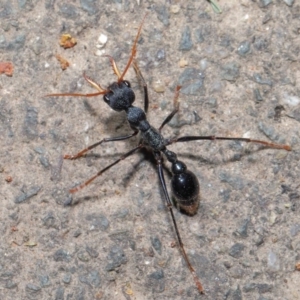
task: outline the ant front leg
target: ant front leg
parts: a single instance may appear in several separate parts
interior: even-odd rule
[[[98,142],[82,150],[81,151],[74,155],[70,155],[68,154],[64,155],[64,159],[72,159],[70,160],[76,159],[83,156],[84,155],[89,151],[94,148],[104,143],[116,141],[120,141],[128,139],[138,134],[138,130],[133,128],[131,128],[135,131],[131,134],[126,136],[115,137],[111,138],[105,138]]]
[[[200,281],[187,255],[180,235],[174,214],[172,207],[173,207],[166,186],[163,172],[162,163],[162,157],[160,152],[154,152],[155,157],[157,164],[157,169],[159,178],[164,194],[167,207],[171,215],[172,220],[173,224],[176,234],[181,252],[186,263],[193,277],[195,284],[197,287],[200,293],[204,294],[204,290]],[[194,194],[199,192],[199,187],[198,185],[198,190],[194,188]],[[172,151],[164,150],[164,154],[165,154]],[[195,180],[198,182],[198,181],[195,175],[193,174]],[[178,191],[178,187],[176,187],[175,190]],[[177,161],[175,153],[174,153],[176,161]],[[167,156],[168,160],[170,159]],[[177,173],[177,171],[174,172]]]

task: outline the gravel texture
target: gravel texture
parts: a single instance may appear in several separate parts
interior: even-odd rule
[[[219,1],[223,14],[215,13],[208,1],[84,0],[66,1],[0,0],[0,62],[11,62],[15,70],[12,76],[0,74],[0,181],[1,213],[0,274],[0,299],[77,299],[164,299],[297,300],[300,294],[300,272],[294,269],[300,259],[300,133],[300,73],[299,69],[300,37],[300,7],[297,1],[251,1],[245,0]],[[181,84],[180,111],[162,131],[166,137],[190,135],[216,135],[260,139],[292,145],[292,151],[269,149],[239,142],[207,141],[174,144],[170,147],[199,179],[201,186],[201,200],[198,213],[192,218],[174,211],[187,253],[204,287],[206,295],[200,295],[175,243],[176,239],[169,214],[166,208],[151,154],[143,152],[127,158],[80,191],[71,196],[69,189],[85,181],[138,143],[138,138],[101,145],[83,158],[72,161],[63,159],[63,154],[73,154],[105,137],[120,136],[131,132],[124,113],[113,112],[101,98],[42,97],[50,93],[88,93],[95,92],[83,78],[83,72],[105,87],[116,79],[105,53],[113,56],[122,72],[126,65],[138,27],[147,12],[138,45],[137,61],[148,85],[150,102],[148,119],[157,128],[172,109],[176,85]],[[143,107],[143,91],[131,67],[126,76],[136,93],[136,105]],[[72,48],[64,49],[58,44],[63,33],[71,34],[78,43]],[[57,57],[67,60],[70,66],[63,71]],[[166,179],[169,187],[170,174],[166,169]]]

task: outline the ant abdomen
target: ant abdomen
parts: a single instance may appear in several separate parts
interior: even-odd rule
[[[177,161],[172,164],[172,171],[173,175],[171,181],[171,188],[179,209],[189,215],[195,215],[197,212],[199,204],[199,192],[200,188],[198,180],[195,174],[188,170],[185,164],[181,161]]]

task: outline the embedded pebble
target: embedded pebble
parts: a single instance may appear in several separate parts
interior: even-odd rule
[[[165,86],[162,82],[158,81],[153,83],[153,88],[157,93],[161,93],[165,92]]]
[[[161,255],[162,253],[162,245],[160,239],[156,236],[154,237],[149,238],[151,239],[151,243],[154,249]]]
[[[273,85],[273,84],[272,80],[268,78],[264,79],[263,79],[261,75],[257,73],[254,73],[253,76],[254,81],[262,85],[268,85],[272,87]]]
[[[259,6],[261,7],[265,7],[272,3],[272,0],[259,0]]]
[[[292,6],[294,4],[295,0],[283,0],[288,6]]]
[[[95,55],[97,56],[101,56],[105,54],[105,50],[103,49],[100,50],[99,48],[97,51],[96,49]]]
[[[123,250],[120,246],[116,245],[114,245],[110,250],[109,254],[107,258],[109,263],[105,266],[106,271],[112,271],[119,267],[123,264],[127,263],[127,259],[125,254]]]
[[[26,292],[28,292],[28,293],[33,295],[33,294],[35,295],[40,292],[41,292],[41,288],[40,286],[35,284],[30,283],[28,284],[27,284],[25,288]]]
[[[250,52],[250,43],[247,41],[243,41],[239,46],[237,50],[238,54],[242,56],[244,56]]]
[[[107,230],[110,224],[107,218],[102,214],[92,213],[94,214],[88,214],[85,218],[88,224],[90,232],[91,231],[103,231]]]
[[[61,3],[58,7],[60,11],[60,12],[64,17],[68,19],[72,19],[76,17],[79,13],[75,5],[65,3]]]
[[[164,5],[160,5],[162,6],[155,6],[155,12],[156,10],[158,20],[160,20],[164,25],[165,26],[169,26],[170,24],[170,16],[169,9]]]
[[[156,56],[157,60],[160,61],[165,60],[166,56],[165,50],[163,49],[161,49],[157,51]]]
[[[182,68],[187,66],[188,65],[188,61],[186,59],[182,58],[179,62],[179,67]]]
[[[16,197],[14,201],[15,203],[19,204],[31,198],[36,195],[37,195],[41,188],[41,186],[34,186],[30,188],[26,192],[22,190],[21,194]]]
[[[193,46],[193,43],[191,39],[191,31],[189,26],[186,26],[182,34],[180,43],[179,48],[179,50],[186,51],[190,50]]]
[[[147,285],[150,287],[152,287],[152,291],[157,293],[161,293],[165,290],[165,286],[164,273],[162,269],[159,270],[154,272],[149,275],[148,276],[148,281]]]
[[[240,67],[237,63],[233,62],[225,64],[221,68],[221,76],[223,80],[232,81],[236,81],[240,74]]]
[[[284,93],[282,99],[283,102],[291,106],[297,106],[300,102],[300,98],[297,96],[292,95]]]
[[[91,0],[93,1],[89,0],[81,0],[80,3],[81,8],[85,11],[90,15],[96,15],[99,11],[97,4],[97,1]]]
[[[267,263],[270,270],[274,272],[275,271],[279,271],[280,269],[280,261],[277,255],[271,250],[268,254]]]
[[[179,13],[180,9],[180,5],[171,5],[170,10],[173,14],[175,14]]]
[[[245,247],[244,245],[240,243],[237,243],[235,244],[231,247],[229,251],[229,255],[235,258],[239,258],[243,256],[243,251]]]
[[[107,42],[108,38],[106,35],[101,33],[98,39],[98,44],[95,46],[98,48],[103,48]]]
[[[35,139],[38,135],[38,125],[37,127],[38,121],[38,109],[35,107],[28,106],[26,109],[26,113],[24,121],[23,130],[27,138],[31,140]]]
[[[253,93],[254,91],[254,96],[256,101],[259,102],[263,101],[263,98],[262,97],[259,89],[254,89]]]
[[[61,286],[59,286],[56,291],[55,296],[55,300],[64,300],[64,295],[65,289]]]
[[[79,275],[79,281],[88,285],[95,288],[99,287],[101,284],[101,280],[100,275],[98,271],[99,270],[90,270],[89,272],[85,273]]]

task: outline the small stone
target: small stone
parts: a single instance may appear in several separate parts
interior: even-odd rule
[[[69,284],[71,282],[72,276],[70,273],[68,273],[64,275],[62,279],[62,280],[65,284]]]
[[[186,59],[182,58],[179,62],[179,67],[182,68],[187,66],[188,65],[188,61]]]
[[[244,56],[250,52],[250,43],[247,41],[243,41],[238,48],[237,51],[239,55]]]
[[[257,284],[255,283],[250,283],[246,284],[243,288],[243,290],[245,293],[253,291],[257,286]]]
[[[273,83],[271,79],[267,78],[268,79],[263,79],[261,75],[257,73],[254,73],[253,76],[253,80],[257,83],[263,85],[267,85],[271,87],[273,86]]]
[[[162,253],[162,248],[161,250],[162,245],[160,240],[156,235],[155,237],[151,237],[151,243],[154,249],[161,255]]]
[[[165,92],[165,85],[159,81],[153,83],[153,88],[157,93],[161,93]]]
[[[193,46],[193,44],[191,38],[191,34],[190,27],[188,26],[186,26],[182,34],[182,35],[180,43],[179,50],[187,51],[190,50]]]
[[[288,6],[292,6],[294,4],[295,0],[283,0]]]
[[[106,35],[101,33],[98,39],[98,41],[97,48],[101,48],[104,47],[107,42],[108,38]]]
[[[63,287],[61,286],[57,288],[55,296],[55,300],[64,300],[64,291],[65,291]]]
[[[56,262],[69,262],[71,261],[71,257],[69,252],[63,249],[60,249],[55,252],[53,257]]]
[[[260,0],[259,3],[260,8],[261,7],[265,7],[272,3],[272,0]]]
[[[29,283],[30,284],[27,284],[25,288],[27,292],[28,292],[32,294],[36,294],[40,292],[41,291],[41,287],[38,285],[33,284]]]
[[[233,300],[243,300],[242,293],[239,286],[238,286],[236,290],[233,292],[232,297]]]
[[[147,285],[152,288],[152,291],[158,293],[160,293],[164,291],[165,290],[165,286],[164,273],[162,269],[151,273],[148,277],[148,281]]]
[[[41,186],[33,186],[26,191],[22,190],[22,193],[15,198],[14,202],[18,204],[23,202],[27,200],[36,195],[37,195],[41,188]]]
[[[263,98],[262,97],[259,89],[254,89],[253,93],[254,91],[254,96],[256,101],[259,102],[263,101]]]
[[[300,101],[300,98],[297,96],[284,93],[283,96],[282,101],[283,99],[284,103],[288,104],[288,105],[292,106],[296,107],[295,106],[299,105]]]
[[[273,286],[269,284],[257,284],[257,286],[259,293],[264,293],[271,292],[273,288]]]
[[[85,11],[90,15],[96,15],[99,11],[97,4],[97,1],[93,0],[81,0],[80,2],[81,8]]]
[[[38,110],[36,107],[28,106],[26,108],[26,113],[24,121],[23,130],[24,133],[26,137],[30,140],[31,140],[35,139],[38,135],[38,125],[37,127],[38,121]]]
[[[271,250],[268,254],[268,266],[271,271],[275,272],[280,270],[280,261],[277,255]]]
[[[110,224],[108,220],[105,216],[101,214],[94,213],[86,216],[86,218],[89,228],[90,231],[103,231],[107,230]]]
[[[269,221],[271,225],[274,225],[275,223],[277,218],[277,214],[273,211],[270,212]]]
[[[39,276],[38,276],[40,283],[41,287],[44,287],[51,286],[51,282],[49,276],[47,275],[41,275]]]
[[[88,262],[90,259],[90,257],[87,252],[88,251],[82,250],[77,253],[77,257],[80,261],[84,262]]]
[[[95,53],[96,56],[103,56],[105,54],[105,50],[103,49],[100,50],[99,48]]]
[[[235,258],[239,258],[242,257],[243,253],[242,253],[245,247],[244,245],[240,243],[237,243],[235,244],[231,247],[229,251],[229,255]]]
[[[228,63],[222,66],[221,75],[221,76],[223,80],[232,81],[236,81],[240,74],[240,67],[237,63],[233,62],[232,63]]]
[[[171,13],[175,14],[179,13],[180,9],[180,6],[178,5],[171,5],[170,9]]]
[[[157,60],[160,61],[165,60],[166,56],[165,51],[164,49],[161,49],[157,51],[156,56]]]
[[[84,283],[92,287],[99,287],[101,284],[101,278],[99,272],[96,270],[91,270],[90,272],[82,274],[79,277],[80,282]]]
[[[108,271],[112,271],[116,269],[122,265],[123,264],[127,263],[127,259],[123,250],[120,246],[116,245],[110,249],[110,251],[108,257],[108,263],[105,268],[107,272]]]

